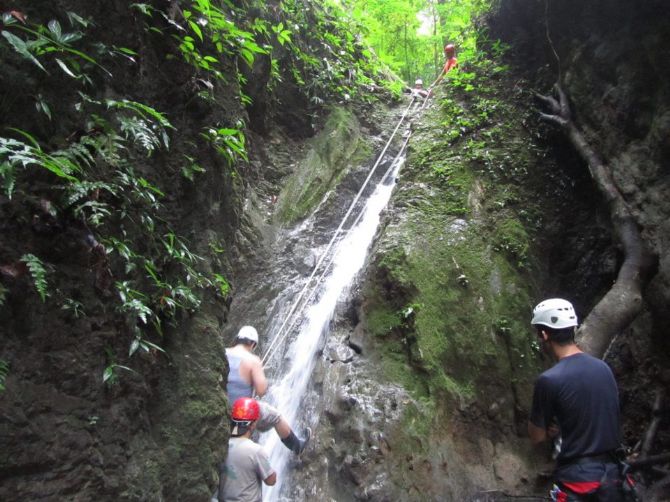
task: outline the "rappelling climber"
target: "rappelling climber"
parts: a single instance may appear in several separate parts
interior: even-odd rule
[[[220,474],[218,496],[218,502],[260,502],[262,498],[262,483],[271,486],[276,483],[277,475],[270,464],[268,455],[262,447],[251,440],[250,436],[257,426],[260,414],[260,407],[258,402],[252,398],[242,397],[233,402],[231,417],[231,432],[228,445],[228,453],[225,463],[220,464]]]
[[[445,64],[440,74],[437,78],[429,88],[429,92],[436,86],[439,84],[449,71],[456,67],[458,63],[457,59],[455,56],[455,47],[453,44],[449,44],[444,47],[444,52],[446,59]]]
[[[631,482],[621,471],[621,466],[616,453],[621,445],[618,389],[612,371],[605,362],[581,351],[575,342],[575,328],[578,324],[577,316],[571,303],[563,299],[546,299],[534,308],[531,324],[535,328],[543,351],[558,361],[554,366],[540,375],[536,380],[527,434],[535,445],[560,436],[560,445],[554,473],[555,483],[551,498],[561,502],[578,501],[597,501],[618,502],[626,500],[626,492],[632,493]]]
[[[254,393],[260,397],[264,396],[268,388],[268,382],[263,368],[261,359],[253,353],[258,344],[258,334],[256,329],[251,326],[243,326],[239,331],[236,337],[234,346],[225,350],[229,366],[227,389],[229,402],[233,402],[242,397],[253,397]],[[299,438],[293,431],[288,423],[281,415],[277,409],[266,403],[259,401],[260,411],[260,418],[256,426],[259,431],[265,432],[274,427],[283,444],[296,454],[300,454],[305,448],[311,436],[311,429],[306,427],[303,439]]]
[[[417,79],[413,88],[410,89],[410,94],[414,97],[426,98],[429,94],[428,90],[424,89],[423,87],[423,83],[422,79]]]

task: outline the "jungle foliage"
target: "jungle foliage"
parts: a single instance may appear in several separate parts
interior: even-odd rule
[[[168,168],[171,179],[182,177],[182,183],[197,186],[207,169],[201,152],[215,151],[226,168],[219,176],[240,188],[238,173],[248,160],[245,115],[239,112],[252,101],[244,92],[244,66],[251,68],[259,58],[269,58],[271,67],[266,92],[288,84],[305,93],[314,109],[334,100],[377,99],[370,89],[384,86],[399,93],[400,85],[376,58],[357,31],[361,29],[338,3],[289,0],[277,3],[192,0],[170,10],[161,2],[132,3],[128,12],[143,35],[116,41],[112,30],[105,30],[105,20],[57,8],[47,12],[27,7],[2,13],[0,47],[5,76],[0,83],[5,90],[0,101],[0,178],[4,207],[36,206],[32,231],[61,235],[74,232],[89,262],[80,264],[94,279],[96,292],[103,298],[114,298],[116,315],[123,321],[129,341],[128,354],[160,351],[164,327],[199,309],[206,293],[225,301],[231,290],[225,265],[226,243],[215,238],[199,255],[189,240],[175,229],[178,222],[166,207],[176,195],[160,185]],[[219,89],[237,89],[238,110],[228,110],[228,119],[203,124],[196,134],[178,127],[179,117],[138,95],[111,95],[105,90],[114,79],[117,67],[137,67],[148,59],[146,41],[161,45],[161,57],[188,66],[198,89],[195,99],[216,108]],[[15,244],[13,252],[4,247],[0,261],[0,306],[7,303],[9,295],[22,276],[31,281],[42,303],[57,302],[55,306],[74,319],[85,317],[92,307],[82,298],[70,298],[57,289],[64,272],[59,263],[28,242]],[[103,381],[114,383],[121,358],[108,350]],[[216,262],[223,268],[213,269],[207,264]]]
[[[418,77],[430,83],[437,76],[443,63],[443,46],[449,42],[457,46],[459,61],[471,60],[487,37],[486,32],[476,26],[473,21],[491,8],[492,0],[348,0],[348,4],[352,7],[353,16],[365,26],[365,36],[383,62],[408,82],[413,82]]]

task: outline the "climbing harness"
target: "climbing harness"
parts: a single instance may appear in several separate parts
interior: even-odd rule
[[[279,345],[288,335],[299,318],[297,308],[301,307],[300,312],[311,301],[316,293],[318,286],[334,260],[335,254],[330,251],[346,223],[384,156],[397,132],[404,121],[417,98],[413,96],[410,102],[367,176],[358,192],[354,198],[342,220],[318,261],[314,267],[309,277],[285,318],[262,359],[263,366],[267,363],[276,351]],[[411,133],[406,137],[398,153],[382,178],[382,181],[387,177],[407,146]],[[329,259],[313,286],[309,296],[302,302],[305,295],[317,272],[329,254]],[[431,95],[429,94],[424,100],[423,106],[418,110],[423,112]],[[362,210],[349,229],[354,228],[362,216]]]

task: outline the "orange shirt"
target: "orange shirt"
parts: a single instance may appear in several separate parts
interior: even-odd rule
[[[445,74],[446,73],[453,68],[457,66],[457,59],[454,57],[450,57],[446,62],[443,70]]]

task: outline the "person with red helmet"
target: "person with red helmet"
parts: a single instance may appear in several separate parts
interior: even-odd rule
[[[225,463],[221,464],[218,497],[219,502],[260,502],[262,498],[262,484],[273,486],[276,482],[277,476],[270,464],[268,455],[261,446],[252,441],[250,437],[255,429],[260,417],[260,405],[254,398],[240,397],[233,404],[231,416],[231,435],[228,446],[228,453]]]
[[[455,56],[455,46],[452,44],[447,44],[444,49],[446,60],[445,64],[440,74],[435,81],[429,88],[429,91],[441,82],[448,72],[457,66],[458,62]]]
[[[226,354],[229,366],[229,371],[227,383],[227,390],[229,401],[233,402],[241,397],[252,397],[254,393],[260,397],[264,396],[268,388],[268,381],[265,375],[261,359],[253,353],[258,344],[259,339],[257,330],[251,326],[244,326],[238,331],[234,346],[226,349]],[[260,410],[260,417],[256,426],[257,430],[264,432],[274,428],[285,446],[298,455],[304,450],[311,436],[311,429],[306,427],[303,439],[296,435],[287,421],[276,408],[264,402],[259,402]]]

